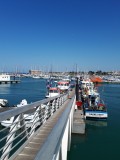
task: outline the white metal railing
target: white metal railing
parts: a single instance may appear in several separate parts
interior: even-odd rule
[[[49,135],[46,142],[44,144],[41,149],[36,156],[34,160],[67,160],[67,151],[71,150],[70,149],[71,139],[71,134],[73,126],[73,117],[75,106],[76,101],[76,97],[74,95],[73,97],[69,103],[68,106],[61,116],[59,120],[56,124],[52,130],[52,131]]]
[[[18,108],[16,107],[13,109],[3,112],[0,113],[0,120],[1,124],[0,137],[1,135],[0,144],[0,159],[3,160],[8,160],[16,151],[22,145],[34,134],[36,130],[42,126],[47,120],[48,118],[52,116],[57,109],[62,106],[64,102],[68,99],[68,94],[64,94],[64,95],[57,96],[52,98],[45,99],[37,102],[31,103],[31,104],[19,107]],[[2,125],[6,125],[6,127],[2,127]]]

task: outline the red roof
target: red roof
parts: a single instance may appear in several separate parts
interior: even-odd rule
[[[65,81],[62,81],[58,82],[58,84],[69,84],[69,82]]]
[[[58,90],[58,88],[53,87],[48,90]]]

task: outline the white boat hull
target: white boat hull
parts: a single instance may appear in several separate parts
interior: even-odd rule
[[[0,107],[4,107],[8,104],[8,100],[4,99],[0,99]]]
[[[57,87],[61,90],[68,90],[69,88],[69,86],[59,86]]]
[[[105,120],[109,117],[108,116],[107,112],[97,111],[86,111],[85,113],[85,117],[86,119],[97,120],[97,119],[100,120]]]
[[[34,119],[34,115],[25,114],[24,116],[25,120],[25,124],[27,128],[30,127],[34,120],[33,117]],[[8,120],[5,120],[1,122],[1,125],[5,127],[10,127],[14,122],[13,123],[14,117],[12,117]],[[20,124],[18,121],[17,128],[20,128]],[[40,122],[38,122],[37,121],[36,126],[40,125]]]
[[[50,93],[44,97],[48,98],[60,95],[59,93]]]

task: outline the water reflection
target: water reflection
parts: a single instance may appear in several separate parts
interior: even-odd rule
[[[10,92],[10,90],[11,84],[7,83],[9,84],[1,84],[0,87],[0,94],[9,94]]]
[[[89,125],[100,127],[106,127],[107,125],[107,121],[96,121],[86,120],[86,124]]]
[[[72,133],[72,143],[74,147],[77,147],[77,145],[82,143],[86,141],[87,137],[87,136],[86,132],[85,134],[76,134]],[[74,138],[73,139],[73,137],[74,137]]]

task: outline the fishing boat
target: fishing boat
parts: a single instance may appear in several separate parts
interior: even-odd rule
[[[70,83],[67,81],[60,81],[57,83],[57,87],[61,90],[59,91],[67,91],[70,87]]]
[[[84,103],[85,113],[85,119],[88,120],[107,120],[108,117],[107,108],[103,101],[103,100],[100,99],[100,97],[99,93],[97,94],[91,95],[90,97],[85,99]]]
[[[60,95],[60,92],[58,88],[56,87],[50,87],[46,96],[44,97],[48,98]]]
[[[86,80],[80,81],[80,88],[82,92],[82,96],[85,97],[90,97],[92,95],[98,95],[98,93],[95,87],[93,81],[92,83],[90,79],[88,80]]]
[[[106,110],[105,109],[103,110],[104,109],[100,110],[98,109],[94,110],[88,109],[89,110],[85,110],[85,119],[88,120],[107,120],[108,116],[108,114]]]
[[[94,87],[94,86],[93,82],[89,79],[87,80],[80,81],[81,85],[81,86],[83,89],[88,88],[89,89]]]
[[[107,120],[108,117],[107,108],[103,101],[104,100],[101,100],[100,94],[98,92],[95,86],[94,87],[94,83],[89,80],[85,81],[82,81],[81,83],[82,95],[81,99],[82,98],[83,105],[85,118],[87,120]]]

